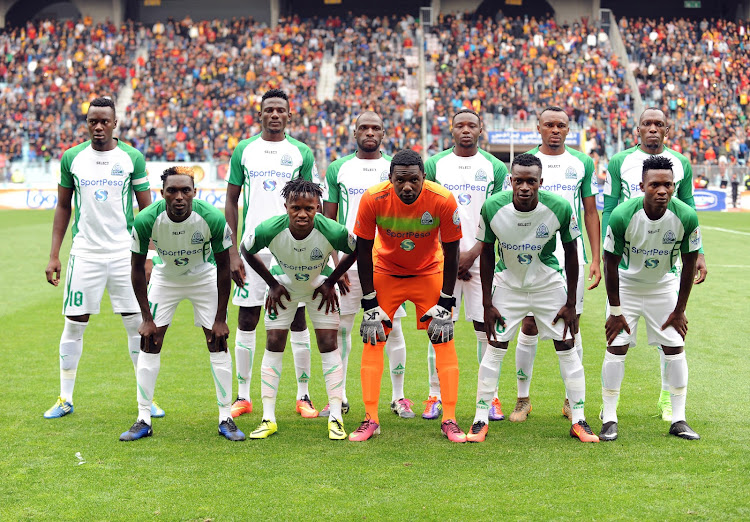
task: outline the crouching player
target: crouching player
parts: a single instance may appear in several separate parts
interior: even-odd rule
[[[194,177],[191,167],[169,167],[162,175],[164,199],[148,207],[136,216],[132,233],[132,258],[131,277],[134,291],[142,312],[141,335],[141,350],[137,364],[137,394],[139,414],[136,423],[119,437],[121,441],[131,441],[152,435],[151,422],[152,401],[156,382],[160,367],[160,355],[164,337],[179,303],[186,298],[193,303],[195,326],[202,326],[210,355],[211,371],[214,379],[219,412],[219,433],[231,441],[245,440],[245,435],[234,425],[231,415],[232,366],[227,347],[228,327],[226,321],[230,287],[229,254],[227,249],[232,245],[231,232],[221,212],[206,202],[195,199]],[[150,240],[154,243],[162,263],[154,265],[148,289],[144,270]]]
[[[298,177],[285,185],[281,193],[288,213],[264,221],[253,230],[248,230],[241,241],[241,255],[267,284],[269,288],[266,300],[265,325],[267,338],[266,347],[261,365],[261,395],[263,407],[262,423],[248,436],[252,439],[264,439],[277,432],[275,405],[282,368],[282,359],[288,333],[299,303],[309,304],[308,311],[315,330],[329,401],[329,438],[335,440],[346,439],[342,418],[342,401],[343,371],[341,355],[336,342],[340,318],[335,284],[356,259],[357,255],[345,255],[331,274],[327,263],[330,254],[337,250],[349,254],[353,254],[356,246],[355,240],[342,225],[317,213],[322,190],[317,184]],[[267,246],[278,264],[269,271],[257,253]]]
[[[511,167],[511,191],[504,191],[489,198],[482,206],[477,238],[484,243],[480,255],[480,262],[485,328],[490,345],[482,358],[478,374],[477,407],[474,421],[466,440],[472,442],[483,442],[488,430],[488,413],[508,345],[522,321],[530,312],[534,315],[541,337],[553,339],[565,388],[572,407],[572,424],[570,435],[584,442],[599,442],[584,419],[585,390],[584,368],[573,345],[578,326],[575,306],[579,264],[577,258],[576,239],[581,234],[570,204],[563,198],[547,191],[540,191],[542,164],[538,157],[528,154],[522,154],[515,157]],[[565,257],[565,278],[554,254],[558,232],[562,241]],[[494,250],[497,241],[499,258],[496,266]]]
[[[617,407],[628,348],[635,345],[638,317],[645,318],[649,344],[661,346],[665,356],[665,377],[668,383],[672,407],[672,421],[669,434],[694,441],[701,437],[686,424],[685,410],[688,370],[684,350],[684,341],[687,331],[686,306],[692,288],[701,239],[697,215],[693,208],[672,196],[675,189],[673,165],[670,159],[662,156],[651,156],[643,162],[641,189],[645,196],[633,198],[615,208],[610,217],[604,243],[605,280],[608,299],[608,316],[605,327],[608,344],[602,367],[603,425],[599,436],[602,440],[612,441],[618,438]],[[682,271],[680,276],[675,266],[678,256],[682,259]]]

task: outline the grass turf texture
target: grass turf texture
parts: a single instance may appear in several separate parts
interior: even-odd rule
[[[166,338],[156,396],[168,416],[154,420],[154,437],[129,444],[117,439],[136,419],[135,381],[120,317],[113,315],[107,296],[86,331],[75,396],[75,413],[62,419],[44,420],[41,414],[54,403],[59,390],[58,345],[63,322],[60,312],[63,288],[47,285],[45,275],[53,212],[0,211],[0,227],[5,246],[0,253],[1,312],[5,331],[0,365],[5,389],[0,467],[0,519],[246,519],[250,518],[433,519],[499,518],[528,519],[669,519],[702,518],[747,519],[750,515],[748,495],[750,431],[746,314],[750,307],[747,282],[750,218],[741,214],[700,213],[710,277],[694,289],[689,304],[690,331],[686,342],[690,372],[688,422],[704,439],[693,443],[665,435],[670,426],[655,416],[659,387],[658,353],[645,344],[645,328],[642,323],[638,346],[628,354],[619,412],[620,439],[614,443],[582,444],[568,437],[569,423],[560,415],[564,392],[551,342],[540,343],[531,390],[533,411],[526,423],[492,422],[486,443],[457,445],[442,438],[438,421],[402,420],[389,412],[390,380],[384,373],[381,401],[382,434],[365,443],[327,440],[326,419],[303,419],[294,413],[295,385],[291,351],[287,348],[277,408],[279,432],[268,440],[231,443],[218,435],[215,394],[203,334],[192,325],[192,307],[182,304]],[[603,284],[587,294],[582,323],[587,389],[586,414],[595,432],[599,431],[600,373],[604,350],[603,321],[605,293]],[[467,431],[473,418],[477,367],[475,341],[470,324],[462,320],[456,326],[461,374],[457,421]],[[426,395],[426,335],[415,331],[413,306],[403,324],[408,348],[406,392],[419,414]],[[355,430],[364,414],[359,383],[360,343],[354,342],[347,389],[353,410],[344,418],[347,431]],[[265,339],[260,326],[251,390],[255,411],[238,419],[238,426],[247,434],[261,421],[259,368]],[[507,416],[515,403],[513,342],[500,379],[500,396]],[[319,356],[313,346],[311,392],[315,406],[322,408],[326,401]],[[232,346],[238,310],[231,306],[229,318]],[[71,238],[68,232],[62,262],[64,268]]]

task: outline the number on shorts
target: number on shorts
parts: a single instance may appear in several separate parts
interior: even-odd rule
[[[72,293],[73,301],[74,306],[78,307],[82,306],[83,302],[83,295],[81,291],[76,291]]]
[[[240,298],[244,299],[248,298],[249,294],[249,293],[245,285],[241,286],[236,286],[235,289],[234,296]]]
[[[150,301],[148,301],[149,307],[152,317],[155,317],[157,308],[158,307],[158,303],[153,303]]]

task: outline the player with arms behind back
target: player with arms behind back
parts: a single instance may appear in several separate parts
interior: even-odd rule
[[[684,348],[687,325],[685,311],[694,280],[695,267],[701,243],[701,235],[695,210],[672,196],[675,190],[673,164],[667,157],[654,155],[643,162],[641,189],[644,195],[630,199],[616,208],[609,219],[604,245],[605,278],[608,300],[608,316],[605,327],[608,345],[602,367],[603,423],[600,438],[608,442],[618,438],[617,405],[624,373],[624,363],[628,348],[635,345],[638,317],[645,318],[649,344],[659,346],[664,353],[665,363],[664,373],[669,386],[672,409],[672,422],[668,433],[689,440],[701,438],[686,424],[685,411],[688,371]],[[682,273],[675,268],[678,259],[682,260]]]

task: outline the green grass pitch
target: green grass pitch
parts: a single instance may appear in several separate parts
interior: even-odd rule
[[[700,213],[709,271],[708,282],[693,289],[688,311],[690,321],[687,348],[689,367],[688,422],[704,438],[694,443],[667,436],[668,425],[655,416],[659,386],[658,353],[645,344],[645,331],[628,357],[620,404],[620,439],[614,443],[582,444],[570,438],[561,410],[564,392],[551,342],[540,343],[531,391],[533,412],[526,423],[492,422],[485,444],[451,444],[440,434],[438,421],[401,420],[389,412],[390,381],[384,374],[381,404],[382,435],[362,444],[328,440],[325,419],[302,419],[294,413],[294,372],[291,354],[287,350],[278,406],[279,433],[268,440],[232,443],[217,435],[217,411],[207,352],[201,331],[193,326],[190,305],[183,303],[166,338],[156,395],[168,416],[154,420],[154,437],[133,443],[120,443],[117,438],[136,418],[135,382],[120,318],[112,314],[107,296],[87,329],[76,388],[75,413],[58,420],[43,420],[42,413],[55,402],[59,390],[58,345],[63,322],[61,315],[62,289],[47,285],[44,275],[51,233],[52,211],[1,211],[0,222],[4,247],[1,251],[0,296],[3,329],[0,368],[4,386],[0,440],[0,519],[84,520],[157,519],[172,520],[325,519],[345,520],[484,519],[750,519],[750,372],[747,318],[750,307],[750,215]],[[587,294],[582,323],[587,389],[586,415],[596,433],[602,425],[597,417],[601,401],[600,373],[604,350],[603,320],[605,293],[603,285]],[[460,321],[456,333],[461,373],[457,421],[466,430],[473,418],[477,366],[474,337],[469,322]],[[418,411],[427,394],[426,335],[415,331],[413,307],[404,327],[408,349],[406,392]],[[364,413],[358,381],[361,349],[355,342],[347,386],[353,410],[344,418],[347,430],[356,428]],[[259,366],[265,337],[260,329],[251,391],[256,411],[239,419],[238,426],[248,434],[260,421]],[[507,416],[515,403],[514,342],[501,375],[500,396]],[[319,357],[313,348],[312,399],[319,408],[326,402]],[[229,309],[230,332],[236,328],[237,309]],[[71,238],[69,232],[62,251],[67,256]]]

